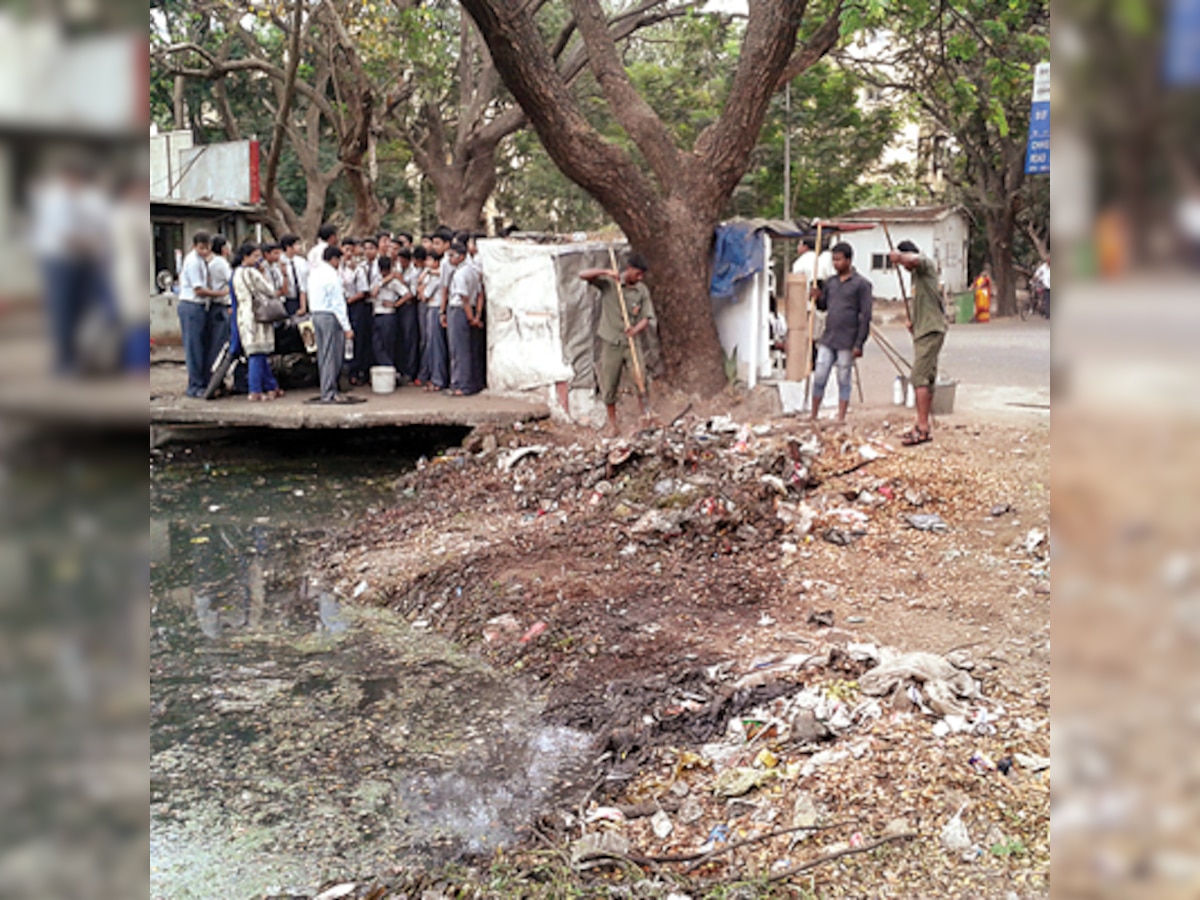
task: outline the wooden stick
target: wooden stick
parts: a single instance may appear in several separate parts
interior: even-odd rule
[[[614,249],[610,245],[609,249],[610,259],[613,269],[617,273],[615,281],[624,324],[627,331],[631,326],[621,284],[621,276],[617,268]],[[647,393],[641,369],[633,335],[627,334],[632,360],[635,381],[640,394],[644,397]]]
[[[899,266],[896,266],[896,272],[901,292],[905,307],[907,320],[911,323],[911,311],[909,301],[901,272]],[[886,221],[881,222],[890,251],[895,252],[888,225]]]
[[[894,356],[886,349],[881,344],[880,346],[881,350],[900,376],[907,378],[908,377],[904,370],[901,368],[900,364]]]
[[[864,404],[865,402],[860,374],[856,358],[853,362],[853,373],[855,380],[857,383],[859,399],[860,404]]]
[[[807,318],[807,332],[805,366],[805,381],[804,402],[807,406],[810,397],[811,379],[814,370],[812,357],[813,351],[816,305],[811,299],[811,289],[817,285],[820,257],[823,223],[817,222],[816,244],[811,282],[808,286],[809,296],[806,300]]]
[[[871,326],[871,332],[876,338],[880,345],[888,350],[898,358],[911,370],[913,365],[885,338],[880,330],[873,324]]]
[[[866,853],[892,842],[920,837],[915,833],[901,833],[879,839],[855,848],[851,848],[817,857],[797,866],[771,876],[768,881],[772,883],[784,880],[812,868],[847,856]]]

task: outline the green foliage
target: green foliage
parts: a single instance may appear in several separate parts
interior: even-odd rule
[[[679,147],[690,148],[704,128],[716,120],[728,96],[729,82],[736,63],[741,28],[724,17],[694,13],[678,21],[660,25],[634,41],[631,47],[632,58],[627,67],[632,82],[639,92],[671,130]]]
[[[833,216],[857,206],[869,180],[862,177],[878,164],[882,152],[896,133],[902,113],[887,105],[867,111],[857,102],[863,83],[850,71],[821,62],[792,81],[791,133],[792,137],[792,216]],[[783,216],[783,178],[784,132],[787,117],[784,94],[774,97],[752,165],[733,199],[733,212],[738,215],[777,217]],[[908,173],[898,168],[881,174],[881,192],[886,184],[910,184]]]
[[[526,129],[511,138],[499,167],[496,203],[503,216],[524,230],[557,232],[588,231],[596,230],[609,224],[609,217],[591,196],[564,176],[553,163],[532,131]]]
[[[738,349],[735,345],[731,354],[726,354],[722,350],[724,372],[728,386],[731,388],[735,387],[738,382]]]
[[[1026,855],[1028,850],[1021,840],[1017,838],[1013,838],[995,844],[990,847],[990,853],[997,858],[1007,858]]]

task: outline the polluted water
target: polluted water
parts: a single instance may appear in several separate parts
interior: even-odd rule
[[[547,805],[574,791],[586,763],[588,739],[583,733],[541,722],[544,700],[430,630],[415,630],[366,591],[356,598],[341,597],[311,574],[318,554],[335,552],[338,527],[366,511],[399,502],[390,485],[412,462],[401,453],[353,449],[310,456],[261,450],[254,456],[175,450],[151,472],[151,895],[177,898],[248,897],[310,891],[325,880],[383,875],[398,865],[435,864],[489,853],[514,841],[517,831]]]

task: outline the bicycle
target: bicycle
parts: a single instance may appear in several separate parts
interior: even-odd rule
[[[1045,296],[1045,287],[1036,283],[1031,286],[1026,298],[1018,303],[1018,312],[1021,320],[1026,321],[1032,312],[1048,318],[1048,313],[1046,309]]]

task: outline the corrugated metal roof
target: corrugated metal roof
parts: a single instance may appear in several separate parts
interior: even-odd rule
[[[838,217],[842,221],[868,221],[877,223],[883,221],[892,222],[933,222],[938,221],[960,210],[958,205],[938,205],[936,206],[924,206],[881,208],[867,208],[850,211]]]

